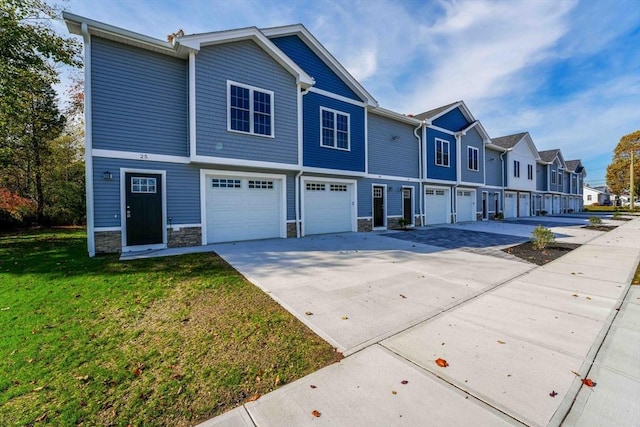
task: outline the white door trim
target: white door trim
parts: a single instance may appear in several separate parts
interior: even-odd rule
[[[402,188],[402,215],[403,219],[405,217],[404,206],[404,190],[408,188],[411,192],[411,222],[410,226],[415,226],[415,187],[411,186],[407,186],[403,185]]]
[[[351,212],[351,231],[353,232],[357,231],[357,181],[352,179],[336,178],[323,177],[308,175],[303,175],[301,178],[300,192],[301,212],[301,221],[303,225],[301,228],[301,236],[305,237],[305,201],[306,181],[340,183],[352,185]]]
[[[371,197],[372,215],[372,230],[387,230],[387,184],[372,183],[371,187],[371,191],[372,199]],[[375,214],[374,195],[374,191],[375,187],[383,187],[383,225],[375,228]]]

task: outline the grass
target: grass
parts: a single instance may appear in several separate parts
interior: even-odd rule
[[[0,417],[5,425],[30,425],[40,421],[58,425],[192,425],[223,412],[338,360],[341,355],[213,253],[121,262],[114,256],[88,258],[83,230],[49,230],[0,235]]]

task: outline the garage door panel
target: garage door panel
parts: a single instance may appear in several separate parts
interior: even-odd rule
[[[304,189],[304,227],[305,235],[330,233],[341,232],[348,232],[353,230],[353,184],[313,181],[315,182],[306,182]]]
[[[425,190],[425,207],[426,225],[449,223],[449,206],[450,194],[448,189],[434,188],[427,188]]]
[[[208,243],[273,238],[281,236],[282,211],[281,207],[282,187],[280,179],[260,179],[248,177],[234,178],[207,176],[208,186],[206,197],[207,239]]]
[[[475,220],[475,206],[474,202],[475,198],[475,191],[471,190],[457,190],[456,196],[457,198],[457,202],[456,217],[458,222],[467,222]]]

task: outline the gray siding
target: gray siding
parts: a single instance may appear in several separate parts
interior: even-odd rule
[[[462,150],[461,155],[461,179],[463,182],[484,183],[484,149],[483,151],[484,143],[481,136],[475,128],[473,128],[465,135],[461,139]],[[468,147],[473,147],[478,149],[478,171],[473,171],[468,168]]]
[[[372,179],[360,179],[357,184],[358,188],[358,210],[358,217],[371,217],[373,208],[372,189],[373,184],[387,185],[387,200],[386,202],[387,216],[398,216],[402,215],[402,191],[399,190],[404,186],[410,186],[414,187],[414,214],[419,213],[419,184],[401,181]]]
[[[296,164],[298,160],[297,109],[297,90],[294,77],[283,68],[257,45],[250,40],[203,48],[196,57],[196,117],[197,155]],[[237,133],[227,131],[227,80],[257,87],[274,92],[273,100],[275,125],[274,138]]]
[[[477,202],[476,206],[477,208],[477,212],[482,212],[482,192],[486,190],[488,197],[488,212],[491,214],[495,213],[495,195],[498,195],[498,211],[502,211],[502,189],[488,188],[478,188],[476,194],[477,198]]]
[[[91,61],[93,147],[97,149],[105,149],[184,156],[188,156],[188,82],[187,63],[183,60],[102,39],[98,37],[92,37]]]
[[[368,114],[368,172],[374,174],[398,176],[415,178],[419,178],[419,152],[418,141],[413,132],[415,128],[413,126],[374,114]],[[400,137],[394,141],[393,137]]]
[[[166,170],[167,216],[172,224],[187,224],[200,223],[200,205],[199,168],[185,164],[99,158],[93,158],[94,170],[94,211],[96,227],[116,227],[121,225],[120,198],[120,168],[159,170]],[[113,179],[107,182],[103,178],[103,171],[110,171],[113,175]]]
[[[485,152],[486,159],[485,164],[486,171],[485,178],[486,180],[485,184],[492,186],[502,186],[502,162],[500,156],[501,152],[500,152],[487,148]],[[506,158],[506,155],[502,157]]]

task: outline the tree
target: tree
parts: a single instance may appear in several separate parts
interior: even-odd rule
[[[632,192],[637,197],[640,184],[640,130],[638,130],[622,137],[615,148],[612,161],[607,168],[606,178],[607,184],[613,194],[620,194],[629,189],[630,181],[630,154],[634,150],[635,187]]]
[[[54,162],[59,158],[51,142],[60,136],[65,126],[66,119],[59,111],[52,85],[59,81],[56,64],[64,64],[72,66],[81,66],[80,54],[81,47],[78,41],[57,35],[51,26],[51,22],[58,17],[58,11],[43,0],[0,0],[0,188],[4,187],[18,196],[29,198],[36,203],[37,221],[43,221],[48,201],[47,190],[53,187],[47,182],[51,177],[51,171],[56,169]]]

